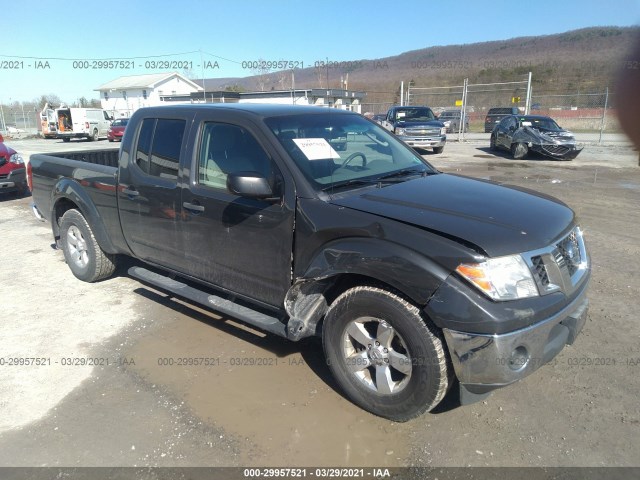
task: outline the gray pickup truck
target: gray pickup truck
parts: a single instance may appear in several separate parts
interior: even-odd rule
[[[403,422],[435,407],[454,384],[463,404],[475,401],[532,373],[574,341],[585,322],[590,265],[581,230],[571,209],[556,199],[532,191],[439,172],[414,151],[377,124],[351,112],[305,107],[263,105],[193,105],[140,109],[131,117],[119,150],[32,155],[27,171],[37,217],[50,221],[54,237],[75,277],[93,282],[111,276],[121,255],[141,260],[128,274],[146,283],[267,332],[295,341],[312,336],[321,336],[328,365],[345,396],[372,413]]]
[[[429,107],[421,106],[393,106],[388,111],[386,117],[382,122],[383,126],[393,133],[401,140],[413,148],[424,149],[430,148],[436,154],[442,153],[446,144],[446,133],[447,129],[444,123],[438,119]]]

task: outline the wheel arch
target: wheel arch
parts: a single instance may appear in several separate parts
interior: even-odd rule
[[[66,211],[72,209],[76,209],[83,215],[90,227],[100,247],[106,252],[112,254],[119,253],[106,229],[99,213],[94,203],[89,195],[86,191],[77,181],[67,178],[63,178],[57,183],[53,189],[53,193],[51,215],[51,222],[54,238],[57,244],[60,239],[60,220]]]
[[[385,285],[395,290],[417,305],[425,305],[431,296],[448,276],[450,272],[423,254],[404,246],[385,240],[373,238],[345,238],[328,243],[315,253],[304,273],[300,278],[304,280],[322,280],[333,279],[331,292],[335,285],[355,285],[357,281]]]

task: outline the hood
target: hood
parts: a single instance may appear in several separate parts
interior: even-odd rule
[[[555,198],[517,187],[501,186],[489,181],[478,180],[456,175],[436,174],[376,189],[369,189],[331,200],[332,204],[366,212],[413,225],[468,245],[472,244],[478,250],[492,257],[518,253],[546,247],[574,223],[574,213],[570,208]]]
[[[564,130],[550,130],[543,128],[539,127],[535,128],[534,127],[526,126],[524,129],[535,134],[539,137],[550,139],[557,142],[574,142],[575,138],[572,132]]]
[[[16,151],[9,147],[4,144],[5,143],[0,142],[0,167],[2,167],[7,163],[9,162],[11,155],[12,155],[17,152]]]
[[[396,122],[394,126],[402,128],[425,127],[436,127],[440,128],[444,127],[444,123],[438,120],[426,121],[407,121],[401,120]]]
[[[14,154],[16,153],[16,151],[9,147],[4,144],[5,143],[0,142],[0,157],[4,157],[8,156],[9,157]]]

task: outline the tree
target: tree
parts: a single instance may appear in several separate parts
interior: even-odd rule
[[[255,68],[252,68],[251,71],[254,76],[256,80],[257,85],[260,91],[264,91],[267,84],[269,80],[269,74],[272,69],[266,65],[269,63],[262,58],[259,58],[255,64]]]
[[[48,103],[50,108],[56,108],[60,106],[62,102],[58,96],[52,93],[48,93],[50,94],[41,95],[39,99],[34,101],[37,105],[40,110]]]
[[[84,96],[79,98],[78,98],[75,104],[74,105],[75,107],[86,108],[89,106],[89,101]]]

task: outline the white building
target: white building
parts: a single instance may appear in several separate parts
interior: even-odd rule
[[[255,92],[210,91],[203,88],[201,80],[194,82],[176,72],[153,74],[121,77],[102,85],[95,90],[100,92],[102,107],[114,117],[129,117],[137,108],[173,104],[198,103],[271,103],[301,105],[311,105],[348,110],[361,113],[361,103],[366,94],[365,92],[336,89],[322,89],[318,88]]]
[[[108,111],[114,118],[129,117],[138,108],[163,105],[168,97],[188,97],[192,94],[203,90],[200,86],[177,72],[169,73],[162,73],[120,77],[102,85],[95,90],[100,92],[102,108]]]

